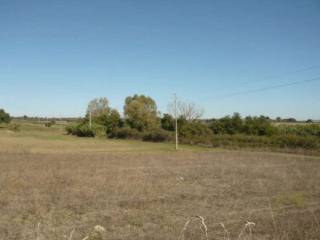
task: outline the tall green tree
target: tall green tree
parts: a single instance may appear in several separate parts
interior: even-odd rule
[[[159,127],[159,121],[156,102],[150,97],[142,95],[133,95],[135,96],[130,96],[125,99],[124,114],[127,122],[130,127],[142,131],[154,128]]]

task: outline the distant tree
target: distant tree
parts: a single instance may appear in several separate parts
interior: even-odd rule
[[[166,130],[170,131],[174,131],[175,129],[175,119],[171,116],[173,115],[168,114],[164,114],[162,118],[161,119],[161,127]]]
[[[234,113],[232,117],[228,116],[221,118],[220,121],[221,126],[218,126],[221,128],[223,125],[224,132],[222,133],[233,134],[240,133],[243,126],[243,122],[239,113]],[[214,128],[212,125],[211,128],[214,132]]]
[[[10,115],[7,113],[2,109],[0,109],[0,123],[10,123],[11,119]]]
[[[122,121],[119,112],[115,109],[110,108],[109,105],[108,99],[104,97],[105,98],[98,98],[94,99],[88,104],[87,115],[83,123],[88,124],[89,117],[88,115],[91,111],[92,118],[92,122],[99,126],[103,126],[106,130],[106,133],[109,134],[117,128],[121,127],[122,123]]]
[[[104,97],[105,98],[97,98],[90,101],[87,108],[87,115],[91,112],[92,117],[97,117],[103,114],[107,114],[110,110],[109,103],[108,99]]]
[[[140,131],[143,131],[149,129],[155,128],[159,126],[159,121],[156,103],[151,97],[149,97],[142,95],[136,95],[132,96],[126,97],[124,109],[124,114],[127,122],[129,126],[136,129]]]
[[[284,122],[296,122],[298,121],[294,118],[286,118],[288,119],[283,119]]]
[[[276,120],[277,122],[281,122],[282,118],[281,120],[281,117],[277,117]]]
[[[28,116],[26,115],[24,115],[23,118],[23,119],[27,120],[25,119],[28,119]]]
[[[217,119],[212,119],[209,124],[209,128],[213,131],[214,134],[222,134],[226,133],[225,129],[224,124],[221,120]]]
[[[192,121],[200,119],[203,115],[204,114],[204,110],[196,105],[197,104],[182,101],[178,101],[177,104],[177,115],[184,118],[188,121]],[[173,115],[175,114],[175,107],[174,103],[170,103],[168,107],[169,112]]]
[[[309,119],[305,122],[308,123],[313,123],[313,120],[311,119]]]

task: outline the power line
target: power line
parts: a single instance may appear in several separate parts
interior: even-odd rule
[[[242,95],[247,94],[255,93],[258,92],[262,92],[274,89],[282,88],[290,86],[297,85],[310,82],[320,81],[320,76],[318,77],[314,77],[316,78],[302,80],[289,83],[281,84],[270,86],[254,89],[244,91],[234,92],[232,93],[219,96],[216,97],[219,98],[221,98],[219,99],[225,98]]]
[[[307,71],[314,69],[316,69],[320,67],[320,65],[314,65],[307,67],[298,69],[291,71],[290,71],[286,73],[277,75],[273,75],[267,76],[263,78],[258,80],[260,82],[266,80],[276,79],[285,77],[285,76],[294,74]],[[252,82],[254,82],[249,80],[244,82],[243,83],[243,84],[247,84]]]
[[[267,80],[280,79],[285,77],[288,76],[302,72],[305,72],[313,69],[317,69],[320,68],[320,65],[312,65],[307,67],[301,68],[287,72],[283,74],[273,75],[265,76],[257,80],[256,78],[255,81],[251,80],[247,80],[239,83],[243,86],[247,85],[251,83],[262,82]],[[216,87],[215,91],[217,92],[226,90],[226,89],[221,87],[217,89]]]

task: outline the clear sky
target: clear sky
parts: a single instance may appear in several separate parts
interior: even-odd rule
[[[55,0],[0,0],[0,106],[13,115],[64,116],[79,116],[84,115],[88,101],[95,97],[107,96],[111,106],[122,111],[125,97],[136,93],[149,95],[156,100],[160,111],[165,112],[174,92],[181,99],[195,103],[205,108],[205,117],[219,117],[239,111],[242,115],[268,115],[272,117],[294,117],[298,119],[316,118],[320,120],[320,80],[299,82],[320,77],[320,0],[250,0],[235,1],[221,0],[91,0]],[[294,82],[300,83],[278,88],[272,86],[283,86]]]

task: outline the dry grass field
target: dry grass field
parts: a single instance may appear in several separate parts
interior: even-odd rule
[[[183,150],[175,152],[172,145],[129,141],[78,138],[64,135],[62,126],[47,128],[24,123],[19,133],[0,128],[0,240],[27,239],[42,240],[69,239],[82,240],[97,224],[106,228],[105,239],[167,239],[206,239],[206,231],[210,239],[320,239],[320,158],[300,155],[255,152],[212,150],[182,146]],[[203,216],[207,230],[196,218],[181,232],[187,221],[194,216]],[[245,228],[247,221],[254,222],[255,226],[249,225]]]

